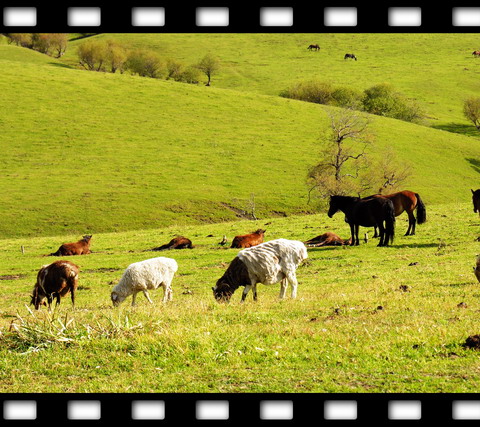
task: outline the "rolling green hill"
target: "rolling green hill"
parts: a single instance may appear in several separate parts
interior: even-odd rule
[[[362,90],[379,83],[390,82],[400,91],[409,97],[417,99],[427,113],[430,124],[447,129],[463,130],[458,124],[467,124],[461,112],[464,98],[478,93],[480,86],[480,59],[471,56],[472,51],[480,48],[477,34],[102,34],[94,37],[101,39],[112,39],[130,48],[146,48],[156,50],[163,57],[181,60],[188,64],[195,63],[209,51],[222,61],[222,70],[214,79],[213,84],[218,87],[271,95],[276,95],[298,80],[317,79]],[[75,48],[85,40],[72,42],[63,61],[73,65],[77,63]],[[321,47],[321,52],[311,52],[306,49],[310,43],[318,43]],[[342,59],[346,53],[355,53],[358,58],[357,62]]]
[[[4,236],[46,235],[90,232],[94,233],[221,221],[235,219],[238,210],[249,210],[254,195],[256,215],[261,218],[315,211],[315,207],[307,204],[306,171],[315,161],[327,124],[326,107],[258,93],[277,92],[272,82],[269,89],[257,78],[257,91],[247,92],[248,84],[235,90],[222,88],[233,75],[226,70],[220,74],[214,87],[197,86],[125,75],[104,74],[66,68],[53,59],[28,50],[12,46],[0,46],[0,84],[2,111],[0,118],[2,153],[0,190],[2,194],[0,233]],[[392,146],[401,160],[410,165],[414,173],[405,186],[421,193],[427,204],[469,200],[469,187],[476,187],[480,149],[477,139],[385,118],[373,117],[371,128],[376,135],[376,143],[371,152],[375,155]],[[251,56],[255,68],[260,70],[253,51],[258,35],[247,45],[230,42],[230,47]],[[176,52],[189,44],[178,35]],[[205,47],[202,41],[214,36],[202,35],[197,43]],[[226,47],[227,40],[215,35]],[[343,63],[342,68],[359,65]],[[351,73],[344,73],[345,78],[352,78]]]

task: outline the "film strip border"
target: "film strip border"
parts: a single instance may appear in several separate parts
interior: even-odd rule
[[[244,5],[229,5],[227,0],[210,2],[206,5],[198,6],[170,0],[160,1],[146,0],[137,5],[114,4],[101,0],[91,3],[67,1],[61,4],[52,3],[35,5],[32,1],[3,0],[2,32],[30,32],[34,29],[41,32],[83,32],[99,30],[103,32],[306,32],[320,33],[325,32],[476,32],[480,29],[480,4],[468,0],[452,5],[418,1],[413,5],[403,1],[379,5],[371,2],[364,5],[334,1],[328,2],[306,3],[267,0],[256,6]]]
[[[24,421],[33,424],[77,423],[81,421],[97,421],[120,422],[124,425],[139,424],[149,421],[157,421],[160,425],[205,424],[209,422],[238,423],[248,423],[249,426],[281,423],[292,425],[305,425],[306,421],[323,424],[349,425],[366,422],[380,425],[397,424],[402,421],[419,425],[437,421],[448,425],[480,420],[480,398],[473,395],[403,395],[367,394],[356,395],[316,394],[208,394],[204,395],[188,394],[106,394],[102,395],[62,394],[41,395],[3,395],[1,407],[3,423]]]

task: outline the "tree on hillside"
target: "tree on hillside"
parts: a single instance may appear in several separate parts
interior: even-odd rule
[[[67,48],[68,40],[68,34],[64,33],[54,33],[49,35],[50,37],[50,45],[55,57],[59,58],[65,54]]]
[[[125,47],[114,41],[110,40],[105,43],[107,44],[106,51],[106,62],[109,64],[110,72],[115,73],[117,70],[123,73],[126,67],[126,63],[128,58],[128,53]]]
[[[307,182],[310,187],[309,195],[315,188],[321,197],[325,198],[332,195],[346,195],[359,194],[370,188],[371,184],[364,179],[363,173],[368,167],[366,150],[373,140],[368,130],[369,120],[365,115],[356,111],[348,109],[329,114],[330,126],[327,134],[323,139],[323,145],[319,162],[310,169],[307,176]]]
[[[212,75],[216,73],[220,68],[220,64],[217,58],[216,58],[210,54],[206,54],[201,60],[196,67],[207,76],[208,80],[205,86],[210,86],[211,80]]]
[[[370,119],[363,113],[350,109],[329,113],[330,123],[327,133],[322,139],[322,148],[319,161],[310,169],[307,175],[307,183],[309,187],[309,201],[315,189],[320,199],[324,200],[333,195],[346,195],[362,197],[375,193],[388,194],[398,190],[399,185],[412,175],[410,166],[398,160],[394,151],[390,148],[374,156],[372,150],[374,138],[369,129]]]
[[[378,160],[371,165],[370,170],[371,184],[373,189],[379,194],[389,194],[400,190],[400,185],[404,183],[412,174],[410,165],[399,161],[395,153],[390,146],[386,151],[381,154]]]
[[[8,39],[8,44],[12,44],[13,43],[19,46],[30,48],[32,47],[32,34],[30,33],[8,33],[6,35]]]
[[[150,50],[143,49],[139,49],[130,53],[128,57],[127,64],[128,69],[133,73],[143,77],[160,78],[164,70],[163,62],[159,55],[155,52]]]
[[[103,71],[107,55],[107,47],[106,43],[100,41],[94,40],[89,40],[79,45],[77,52],[78,57],[80,65],[86,69],[92,71]]]
[[[476,97],[470,97],[464,101],[464,106],[463,110],[465,117],[473,123],[476,128],[480,130],[480,98]]]

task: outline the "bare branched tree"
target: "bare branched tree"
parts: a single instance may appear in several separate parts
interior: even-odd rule
[[[323,148],[320,155],[320,161],[309,170],[307,181],[310,187],[309,194],[309,200],[313,190],[317,190],[321,197],[327,197],[334,194],[359,194],[366,190],[372,185],[363,178],[363,172],[368,168],[367,149],[373,143],[373,138],[368,129],[370,121],[367,116],[357,111],[347,109],[329,114],[330,122],[328,133],[323,139]]]

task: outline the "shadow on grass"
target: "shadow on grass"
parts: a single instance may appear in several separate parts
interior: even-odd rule
[[[73,69],[73,67],[69,65],[60,63],[52,62],[47,63],[50,65],[52,65],[57,67],[64,68]]]
[[[466,158],[466,159],[470,164],[474,170],[478,173],[480,173],[480,160],[473,158]]]
[[[413,243],[397,244],[393,243],[392,247],[397,248],[436,248],[439,246],[439,243],[425,243],[417,244]]]
[[[453,133],[455,133],[467,136],[472,137],[480,138],[480,131],[478,130],[472,125],[456,123],[448,123],[446,124],[442,124],[434,125],[430,126],[435,129],[441,130]]]

